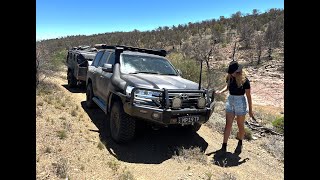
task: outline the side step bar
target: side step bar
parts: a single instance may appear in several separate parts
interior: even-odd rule
[[[101,109],[107,114],[106,110],[106,106],[101,100],[96,97],[92,97],[94,98],[92,99],[100,108]]]

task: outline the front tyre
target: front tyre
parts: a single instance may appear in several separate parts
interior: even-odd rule
[[[201,128],[202,124],[196,123],[193,124],[195,125],[188,125],[184,127],[188,132],[195,133]]]
[[[115,142],[120,143],[124,143],[129,141],[134,137],[135,133],[135,119],[128,115],[124,112],[122,103],[118,101],[115,101],[112,106],[111,110],[110,119],[110,126],[111,136]]]

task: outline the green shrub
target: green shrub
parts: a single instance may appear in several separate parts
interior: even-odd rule
[[[54,53],[51,60],[50,66],[52,70],[61,70],[61,66],[62,68],[64,64],[65,64],[67,52],[66,50],[61,50],[59,51]]]
[[[195,82],[199,82],[200,68],[200,63],[196,62],[195,60],[189,59],[184,59],[181,53],[172,53],[170,54],[169,54],[167,58],[168,58],[175,68],[181,70],[183,79],[184,78]],[[205,68],[203,65],[202,79],[202,83],[206,82],[206,77]]]
[[[285,132],[284,131],[284,117],[279,117],[281,118],[278,118],[273,121],[272,120],[272,125],[277,129],[275,130],[281,133]]]
[[[252,137],[252,132],[249,128],[245,128],[245,132],[244,139],[250,140],[254,139]]]
[[[98,145],[97,144],[98,149],[102,150],[104,147],[104,146],[102,142],[99,142]]]
[[[66,131],[64,130],[60,130],[62,131],[57,131],[57,136],[61,139],[65,139],[67,136]]]

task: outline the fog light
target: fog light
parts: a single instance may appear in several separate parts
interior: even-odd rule
[[[170,118],[170,123],[172,124],[176,124],[177,123],[177,119],[176,118],[172,118],[171,120]]]
[[[204,108],[206,104],[206,102],[205,98],[201,97],[199,98],[198,99],[198,103],[197,104],[198,108]]]
[[[154,119],[159,119],[160,118],[160,114],[156,113],[153,113],[152,116]]]
[[[173,97],[172,102],[172,108],[175,109],[179,109],[180,108],[182,104],[182,100],[178,97]]]

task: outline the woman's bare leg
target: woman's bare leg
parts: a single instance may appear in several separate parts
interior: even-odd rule
[[[242,151],[242,141],[244,138],[245,132],[244,127],[245,115],[241,115],[243,116],[237,116],[236,119],[239,131],[237,139],[238,137],[238,141],[239,139],[237,146],[235,150],[235,153],[240,154]]]
[[[228,139],[229,138],[232,127],[232,124],[235,117],[234,113],[226,112],[226,123],[224,131],[224,136],[223,143],[227,143]]]
[[[239,140],[243,140],[245,132],[244,127],[245,115],[241,115],[243,116],[237,116],[236,119],[239,131],[237,139],[238,138]]]

